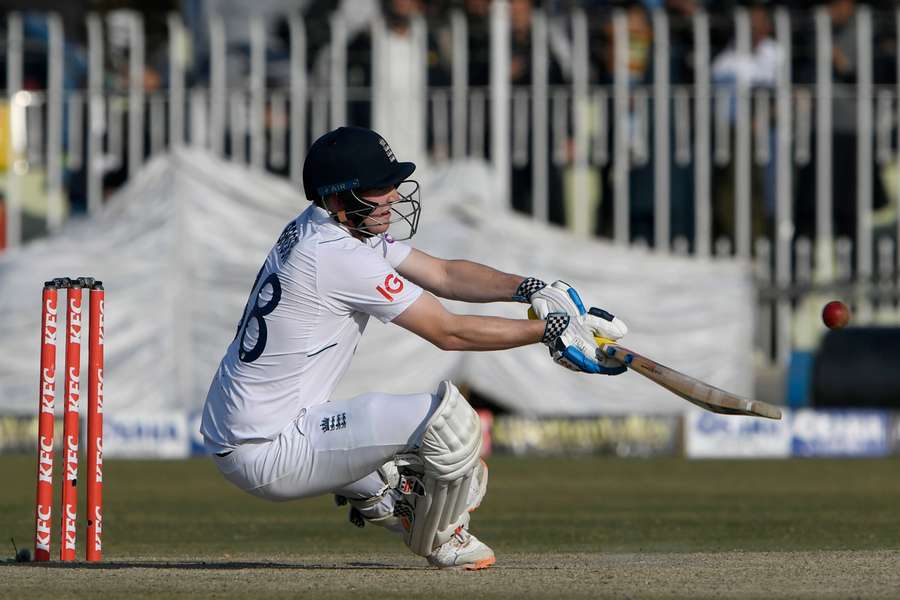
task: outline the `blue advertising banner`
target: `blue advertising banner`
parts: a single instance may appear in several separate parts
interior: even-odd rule
[[[115,458],[183,458],[189,456],[190,444],[187,415],[181,412],[147,414],[131,413],[120,415],[106,415],[104,422],[103,449],[104,457]]]
[[[889,412],[881,410],[803,410],[795,411],[793,419],[792,454],[798,457],[878,457],[887,455],[890,451],[889,433],[891,420]]]
[[[783,410],[783,420],[776,420],[730,415],[723,415],[704,411],[698,408],[685,415],[685,451],[688,458],[784,458],[790,456],[791,446],[791,411]]]

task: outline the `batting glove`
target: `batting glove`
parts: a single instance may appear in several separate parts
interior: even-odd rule
[[[552,359],[559,364],[573,371],[596,374],[617,375],[625,371],[626,367],[616,360],[605,357],[598,352],[594,337],[587,325],[585,315],[572,316],[562,312],[552,312],[547,315],[544,334],[541,341],[548,346]]]
[[[552,312],[562,312],[574,317],[584,317],[584,322],[595,336],[615,341],[627,334],[628,329],[624,322],[607,311],[596,307],[586,310],[582,301],[576,290],[565,282],[558,280],[548,286],[543,287],[532,293],[530,300],[533,309],[538,318],[545,319]]]

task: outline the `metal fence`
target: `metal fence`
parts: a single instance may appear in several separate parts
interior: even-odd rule
[[[832,77],[833,29],[825,6],[808,15],[815,29],[815,82],[800,84],[792,77],[792,15],[784,8],[774,9],[774,40],[782,55],[772,85],[756,86],[741,77],[731,84],[713,83],[709,15],[700,11],[691,18],[692,83],[670,81],[670,18],[662,11],[652,12],[652,83],[632,84],[629,74],[629,22],[624,9],[611,12],[612,82],[602,85],[591,79],[591,18],[578,8],[565,20],[572,65],[566,84],[551,84],[548,78],[550,18],[536,10],[530,20],[531,82],[525,86],[511,84],[510,7],[506,1],[494,1],[489,16],[490,78],[487,86],[469,84],[468,19],[460,12],[452,13],[446,26],[452,40],[449,84],[409,89],[423,106],[412,124],[432,162],[477,156],[489,159],[503,201],[512,203],[513,171],[528,171],[531,211],[537,221],[549,220],[558,191],[550,188],[554,170],[564,170],[568,181],[566,223],[577,235],[589,236],[602,229],[617,244],[634,244],[705,260],[727,255],[754,262],[760,286],[759,347],[766,358],[785,365],[791,349],[791,320],[800,299],[811,290],[843,295],[855,305],[858,320],[866,322],[879,310],[897,313],[900,218],[882,226],[873,223],[873,183],[878,169],[900,168],[895,136],[900,85],[873,84],[873,14],[861,5],[855,15],[856,82],[837,86]],[[227,35],[221,17],[209,21],[209,69],[204,83],[188,87],[186,75],[188,34],[177,13],[168,17],[168,88],[150,93],[144,91],[144,28],[140,15],[130,15],[127,90],[112,90],[104,83],[105,20],[95,13],[87,16],[88,89],[63,90],[63,27],[57,15],[48,15],[47,90],[23,90],[23,31],[21,15],[7,16],[8,167],[5,198],[5,243],[11,250],[22,244],[22,214],[28,172],[44,172],[47,231],[57,230],[66,215],[64,176],[84,168],[88,213],[103,205],[103,174],[118,167],[131,177],[149,156],[183,144],[197,145],[254,169],[271,169],[299,182],[304,149],[318,134],[349,121],[348,106],[367,103],[372,114],[385,100],[377,85],[358,89],[347,82],[348,31],[341,17],[331,18],[326,80],[311,78],[305,24],[299,15],[289,15],[289,84],[267,88],[266,29],[259,18],[250,21],[249,78],[227,82]],[[835,234],[833,174],[845,165],[834,163],[833,106],[838,98],[854,99],[856,195],[855,228],[846,238]],[[635,171],[642,168],[653,178],[651,233],[643,238],[630,229],[635,194],[630,188]],[[795,217],[798,169],[814,164],[814,223],[803,223],[809,235],[799,235]],[[686,231],[672,231],[673,172],[678,170],[690,178],[690,225]],[[758,237],[753,233],[759,172],[770,173],[766,186],[773,199],[767,226]],[[752,54],[749,10],[739,7],[733,14],[734,47],[739,57]],[[384,62],[385,21],[375,18],[370,27],[374,73]],[[411,27],[420,69],[426,69],[428,23],[417,17]],[[611,197],[605,197],[608,222],[597,227],[596,173],[607,174]],[[729,197],[730,231],[717,235],[712,219],[722,195]],[[717,170],[728,170],[729,190],[713,189]],[[893,17],[900,31],[900,8]]]

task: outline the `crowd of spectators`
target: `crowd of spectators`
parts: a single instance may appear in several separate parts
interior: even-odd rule
[[[327,85],[331,19],[334,14],[342,15],[348,34],[348,122],[383,128],[400,155],[427,156],[433,149],[433,139],[414,135],[409,122],[428,122],[433,116],[415,114],[425,106],[410,95],[426,77],[429,89],[450,86],[452,61],[451,11],[463,10],[468,23],[468,84],[476,89],[488,86],[490,71],[490,0],[273,0],[247,3],[241,0],[191,0],[155,2],[88,0],[58,2],[10,0],[6,8],[23,12],[26,29],[25,88],[42,89],[46,84],[46,25],[40,13],[50,11],[62,13],[66,31],[66,89],[84,88],[87,74],[84,15],[93,10],[107,13],[107,89],[124,91],[128,88],[127,25],[115,16],[129,9],[143,15],[147,41],[145,87],[148,93],[165,90],[168,76],[167,12],[179,11],[192,38],[188,86],[209,85],[209,17],[222,15],[228,41],[228,86],[246,86],[249,78],[249,17],[264,15],[267,29],[267,87],[287,89],[289,82],[290,37],[285,14],[301,11],[306,26],[308,70],[312,87]],[[670,17],[670,81],[675,85],[693,83],[693,15],[702,8],[709,13],[713,84],[726,87],[743,78],[754,88],[774,88],[777,69],[785,57],[774,36],[773,17],[776,6],[787,6],[792,16],[792,79],[798,86],[816,82],[814,8],[826,6],[833,24],[832,78],[835,83],[833,143],[834,163],[834,221],[837,235],[854,235],[856,204],[856,159],[855,102],[852,89],[857,77],[856,36],[856,0],[801,2],[670,0],[618,1],[585,0],[510,0],[511,34],[511,79],[513,86],[529,87],[532,77],[531,26],[534,10],[544,10],[549,22],[548,84],[561,90],[572,83],[573,64],[571,10],[580,6],[588,17],[589,75],[591,85],[611,85],[615,57],[611,16],[614,8],[627,11],[629,86],[652,85],[654,70],[652,11],[662,7]],[[874,84],[896,84],[897,71],[897,35],[894,16],[895,2],[868,2],[873,11]],[[654,155],[633,165],[630,171],[631,234],[653,242]],[[693,237],[693,165],[671,164],[672,235]],[[774,207],[774,161],[753,167],[753,235],[772,235]],[[733,236],[734,160],[713,168],[714,236]],[[564,226],[570,222],[568,175],[572,144],[567,145],[563,162],[552,151],[549,161],[549,220]],[[794,196],[797,233],[814,234],[815,160],[797,166]],[[612,235],[612,161],[594,165],[595,233]],[[517,211],[532,213],[531,128],[526,141],[529,155],[512,166],[512,204]],[[374,76],[370,23],[376,15],[383,15],[389,39],[385,56],[390,68]],[[744,57],[735,47],[735,7],[747,7],[751,25],[751,54]],[[412,22],[420,14],[427,22],[427,70],[416,70]],[[70,200],[76,211],[84,206],[83,169],[68,174]],[[875,169],[872,204],[875,209],[889,204],[879,168]],[[383,106],[374,105],[359,91],[382,85]],[[490,155],[490,113],[486,114],[482,146],[473,153]],[[110,188],[123,180],[122,166],[106,175]],[[613,141],[616,127],[629,125],[612,121],[607,139]]]
[[[666,9],[670,25],[669,79],[673,85],[694,83],[693,16],[701,8],[709,12],[712,81],[718,90],[744,80],[751,89],[774,89],[778,70],[786,55],[774,37],[774,10],[781,5],[788,8],[791,18],[791,80],[798,85],[814,85],[816,73],[814,10],[825,7],[833,27],[832,77],[834,84],[832,147],[833,163],[842,167],[832,171],[834,234],[853,238],[856,231],[856,110],[854,86],[858,67],[856,53],[856,0],[830,0],[823,2],[705,2],[698,0],[592,1],[510,0],[512,86],[530,86],[532,73],[531,20],[534,10],[544,10],[550,23],[548,81],[551,86],[571,85],[573,60],[571,12],[579,6],[588,18],[590,84],[607,87],[613,83],[614,52],[612,14],[615,9],[625,9],[628,33],[628,74],[630,87],[651,86],[654,73],[652,10]],[[368,15],[358,2],[315,0],[307,8],[308,27],[319,35],[310,39],[310,72],[326,80],[328,20],[333,12],[350,9],[349,85],[372,86],[370,63],[372,55],[368,24],[376,10],[384,14],[392,37],[408,37],[410,18],[422,14],[428,22],[428,84],[431,88],[450,85],[452,46],[449,12],[464,10],[468,25],[468,85],[488,86],[490,61],[489,0],[422,2],[414,0],[371,0]],[[775,207],[775,140],[772,109],[767,123],[755,122],[753,126],[770,128],[768,163],[752,165],[752,237],[772,236]],[[873,81],[877,86],[897,83],[897,37],[893,2],[869,2],[873,12]],[[631,236],[653,243],[655,157],[651,152],[645,161],[633,161],[629,174]],[[670,165],[671,235],[693,238],[694,214],[694,164],[674,164]],[[735,161],[713,161],[713,236],[734,239]],[[815,227],[816,161],[798,163],[794,179],[796,234],[813,237]],[[594,166],[596,187],[592,200],[595,218],[592,228],[599,235],[611,237],[613,220],[612,160]],[[549,160],[549,218],[558,225],[571,221],[571,186],[567,186],[571,149],[563,162]],[[529,160],[512,164],[512,205],[516,210],[531,213],[533,194],[530,151],[532,130],[528,129]],[[736,49],[735,8],[747,8],[750,25],[750,55],[744,56]],[[889,204],[880,167],[873,164],[872,208],[879,209]],[[394,92],[392,106],[401,106],[411,87],[399,74],[413,69],[396,68],[388,87]],[[385,126],[386,121],[374,118],[363,103],[350,115],[358,124]],[[397,127],[387,127],[391,135],[400,137],[409,130],[409,111],[399,110]],[[631,126],[627,123],[610,122],[604,155],[611,156],[616,126]],[[489,153],[489,114],[485,121],[485,153]],[[817,131],[812,127],[810,146],[816,148]],[[729,126],[734,128],[735,112],[730,110]],[[394,60],[402,62],[407,53],[400,51]]]

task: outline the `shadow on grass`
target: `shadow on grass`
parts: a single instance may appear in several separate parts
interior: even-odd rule
[[[249,562],[245,561],[223,562],[166,562],[144,561],[102,562],[93,563],[81,562],[37,562],[19,563],[7,559],[4,564],[18,566],[22,568],[36,568],[84,570],[150,569],[171,570],[240,570],[259,569],[308,570],[381,570],[412,571],[431,570],[433,567],[419,566],[409,566],[372,562],[356,562],[321,564],[311,563]]]

